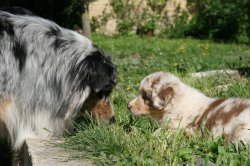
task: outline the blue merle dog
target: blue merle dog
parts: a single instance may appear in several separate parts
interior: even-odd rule
[[[80,115],[85,112],[98,121],[108,123],[115,121],[113,110],[109,98],[111,92],[117,81],[117,75],[116,68],[107,56],[87,38],[73,31],[60,27],[55,23],[30,14],[12,14],[0,10],[0,165],[12,165],[13,161],[10,155],[19,152],[26,138],[38,137],[44,138],[62,135],[65,130],[71,128],[71,120],[75,120]]]

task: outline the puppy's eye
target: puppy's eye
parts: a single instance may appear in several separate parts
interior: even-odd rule
[[[141,95],[144,101],[149,101],[151,99],[146,95],[148,94],[142,93]]]
[[[150,104],[151,106],[151,101],[149,100],[144,100],[144,103],[149,106]]]
[[[149,100],[151,99],[146,96],[142,95],[142,98],[145,104],[149,106],[152,104],[151,100]]]
[[[142,90],[141,93],[142,98],[145,104],[149,106],[152,104],[151,97],[151,93],[148,91]]]

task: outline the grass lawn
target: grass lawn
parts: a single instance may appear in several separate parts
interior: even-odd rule
[[[77,131],[71,135],[65,137],[65,147],[75,149],[80,152],[78,157],[82,157],[91,159],[98,165],[181,165],[194,165],[197,157],[203,157],[206,161],[210,160],[218,165],[250,165],[250,147],[238,144],[232,145],[225,145],[222,138],[212,138],[208,136],[202,138],[197,135],[193,135],[188,138],[184,136],[183,129],[180,129],[178,133],[173,133],[166,128],[155,134],[154,133],[158,127],[154,122],[147,118],[136,118],[131,116],[127,108],[127,103],[138,94],[138,87],[141,80],[147,75],[153,72],[163,70],[176,74],[186,83],[199,89],[207,95],[213,97],[217,96],[222,97],[250,97],[250,85],[247,79],[240,78],[229,76],[218,76],[209,78],[197,79],[191,79],[190,73],[198,71],[202,71],[214,69],[230,69],[240,67],[250,66],[250,48],[245,45],[216,43],[190,39],[178,39],[174,40],[153,38],[142,38],[137,36],[117,37],[108,37],[97,35],[93,35],[92,39],[96,45],[103,49],[106,53],[110,54],[118,69],[119,78],[119,82],[111,97],[116,115],[117,123],[113,125],[105,126],[83,123],[77,124]],[[230,83],[231,86],[227,90],[216,87]]]

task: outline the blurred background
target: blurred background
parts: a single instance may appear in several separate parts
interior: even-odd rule
[[[88,36],[92,33],[98,33],[108,35],[125,35],[132,34],[163,37],[172,38],[181,38],[190,37],[202,39],[208,39],[239,42],[249,42],[250,30],[250,0],[165,0],[0,0],[0,7],[20,6],[28,9],[40,16],[57,22],[59,25],[79,31]]]

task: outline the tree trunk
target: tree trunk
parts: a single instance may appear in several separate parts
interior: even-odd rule
[[[88,10],[84,10],[86,11],[82,14],[82,25],[83,35],[86,35],[84,36],[89,37],[91,34],[91,28],[90,21],[88,13]]]

